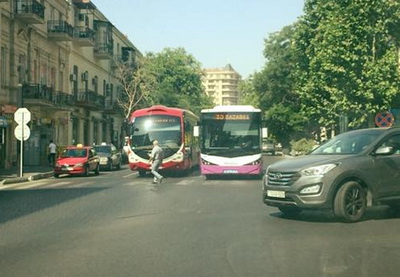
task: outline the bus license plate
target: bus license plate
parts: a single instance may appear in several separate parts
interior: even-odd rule
[[[267,196],[270,197],[281,198],[285,198],[285,191],[281,191],[267,190]]]
[[[239,172],[237,170],[231,169],[226,169],[228,170],[224,170],[223,173],[226,174],[236,174]]]

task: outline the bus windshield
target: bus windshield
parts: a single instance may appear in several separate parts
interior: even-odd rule
[[[144,116],[133,118],[131,122],[131,137],[130,135],[132,148],[147,148],[152,147],[152,143],[154,140],[158,140],[160,145],[163,145],[169,148],[178,148],[181,144],[181,125],[179,117],[164,115],[153,115],[149,116]]]
[[[201,126],[202,130],[201,143],[201,150],[203,154],[231,157],[246,155],[250,155],[260,153],[260,133],[261,119],[259,113],[211,113],[207,114],[203,114]]]

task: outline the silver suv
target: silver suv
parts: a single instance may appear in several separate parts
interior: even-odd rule
[[[100,169],[106,169],[111,171],[115,168],[117,169],[121,169],[122,159],[121,152],[117,150],[117,148],[112,144],[103,143],[100,145],[95,145],[94,148],[100,158]]]
[[[269,166],[263,179],[263,200],[266,205],[277,207],[282,213],[287,214],[299,213],[304,209],[331,209],[336,216],[347,222],[354,222],[361,219],[367,206],[380,205],[388,205],[394,208],[400,208],[400,128],[371,128],[346,132],[335,137],[315,149],[309,154],[277,162]]]

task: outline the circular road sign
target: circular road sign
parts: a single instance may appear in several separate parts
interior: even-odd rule
[[[375,117],[375,124],[379,127],[391,127],[394,123],[394,117],[392,113],[387,111],[386,112],[382,112],[378,113]]]
[[[26,125],[17,125],[14,131],[14,134],[17,139],[21,141],[23,139],[25,142],[30,136],[30,128]]]
[[[20,108],[16,110],[14,114],[14,118],[15,122],[16,122],[21,125],[27,124],[31,119],[31,114],[29,110],[25,108]]]

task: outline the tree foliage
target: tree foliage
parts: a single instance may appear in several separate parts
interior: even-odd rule
[[[291,140],[309,133],[309,129],[313,126],[300,112],[300,105],[293,88],[294,86],[293,74],[295,67],[296,58],[292,47],[293,41],[293,34],[296,26],[294,25],[284,27],[281,31],[271,34],[265,41],[264,55],[266,59],[266,63],[261,72],[255,73],[253,77],[252,82],[254,89],[258,94],[259,103],[260,108],[265,111],[264,118],[265,123],[270,133],[279,141],[288,146]]]
[[[398,56],[399,50],[400,2],[393,0],[349,0],[343,1],[321,0],[307,0],[305,4],[305,14],[301,19],[296,29],[295,40],[295,53],[297,60],[295,73],[296,79],[296,89],[306,116],[318,120],[322,126],[337,125],[337,121],[340,115],[348,115],[350,126],[359,127],[366,123],[369,117],[380,111],[389,109],[393,104],[393,100],[398,92],[400,87]]]
[[[240,80],[238,84],[238,90],[241,96],[240,99],[240,104],[246,105],[250,105],[254,107],[259,108],[260,104],[260,99],[259,95],[255,89],[253,84],[253,80],[251,76],[249,78],[244,80]]]
[[[201,109],[212,105],[212,100],[205,94],[202,82],[203,73],[199,62],[195,60],[193,56],[187,54],[183,48],[172,49],[168,48],[159,53],[148,53],[137,62],[135,67],[125,63],[116,62],[117,68],[115,73],[119,81],[120,91],[118,102],[124,111],[125,116],[127,119],[134,109],[147,107],[158,104],[162,105],[187,109],[199,115]]]
[[[202,83],[203,72],[200,64],[193,56],[189,54],[182,48],[171,49],[167,48],[159,53],[149,53],[146,55],[148,71],[154,73],[156,77],[156,85],[148,98],[150,104],[160,104],[168,106],[178,107],[190,110],[199,115],[201,108],[212,106],[212,101],[205,93]]]
[[[120,92],[117,99],[119,105],[123,110],[126,119],[128,119],[130,115],[134,109],[145,105],[148,101],[148,97],[156,86],[156,79],[155,73],[150,71],[146,63],[148,60],[141,58],[136,61],[136,66],[132,66],[131,64],[118,61],[115,61],[116,67],[116,74],[119,84]]]

